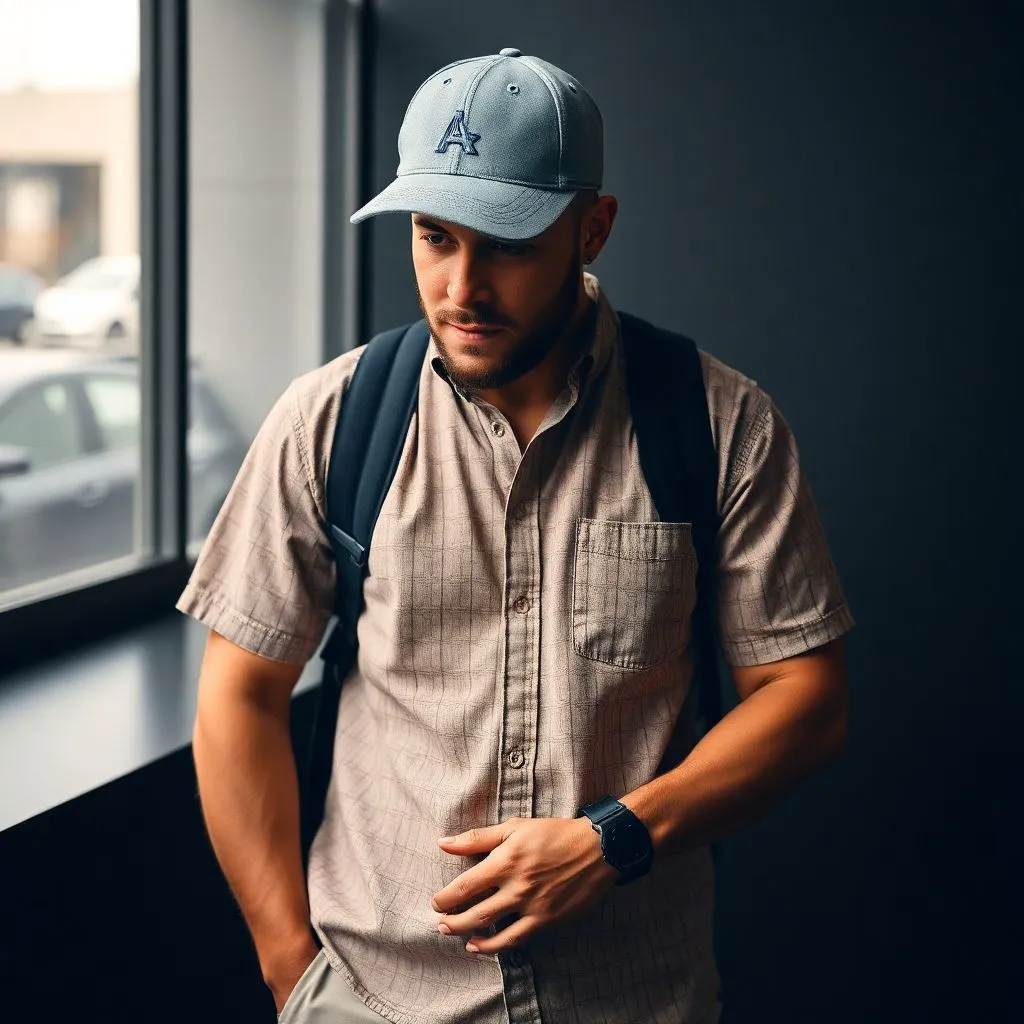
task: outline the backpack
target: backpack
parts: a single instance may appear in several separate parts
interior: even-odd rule
[[[357,658],[356,624],[364,607],[363,589],[372,532],[398,463],[418,399],[419,378],[429,341],[428,327],[421,321],[374,336],[359,359],[342,405],[334,437],[325,492],[330,538],[337,566],[336,625],[323,648],[324,674],[319,688],[308,760],[301,790],[301,828],[304,863],[322,818],[332,766],[336,721],[342,684]],[[690,522],[698,564],[696,605],[693,615],[695,716],[708,730],[723,714],[713,612],[716,606],[717,536],[721,521],[717,509],[718,456],[714,446],[699,354],[693,340],[661,329],[628,314],[619,313],[631,414],[645,480],[662,522]]]

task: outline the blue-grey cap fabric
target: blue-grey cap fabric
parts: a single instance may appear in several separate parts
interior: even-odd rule
[[[579,190],[601,188],[603,169],[603,133],[601,116],[592,98],[575,78],[549,63],[509,47],[498,54],[459,61],[436,71],[422,84],[410,102],[399,135],[400,162],[395,180],[351,217],[353,224],[380,213],[400,211],[420,213],[500,238],[515,240],[533,237],[543,232],[561,215]]]

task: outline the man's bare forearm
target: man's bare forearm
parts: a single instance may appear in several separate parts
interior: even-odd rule
[[[810,660],[753,692],[709,731],[679,766],[620,799],[648,825],[658,858],[716,840],[752,823],[784,795],[840,752],[845,741],[845,679],[840,661]]]
[[[232,672],[208,657],[201,676],[199,702],[193,737],[193,750],[204,818],[218,862],[234,894],[254,940],[265,976],[270,976],[293,959],[306,959],[313,941],[300,845],[298,783],[288,721],[288,691],[279,686],[273,690],[239,685]]]

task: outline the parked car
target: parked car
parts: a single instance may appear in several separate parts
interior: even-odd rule
[[[24,344],[33,318],[34,304],[37,297],[45,287],[43,279],[30,271],[8,264],[0,264],[0,338],[10,339],[16,344]]]
[[[12,348],[0,352],[0,591],[129,554],[135,550],[135,498],[140,472],[140,384],[137,360],[102,358],[78,352]],[[248,446],[206,379],[195,369],[190,375],[188,535],[191,541],[205,536],[232,483]]]
[[[95,257],[85,261],[51,287],[42,292],[35,301],[32,341],[45,346],[113,348],[119,351],[138,349],[140,261],[137,255]]]

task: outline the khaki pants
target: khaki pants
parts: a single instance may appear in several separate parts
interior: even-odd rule
[[[281,1024],[382,1024],[384,1018],[371,1010],[358,998],[343,978],[333,970],[322,949],[300,978],[277,1018]]]
[[[367,1007],[355,994],[344,979],[334,970],[321,950],[300,978],[278,1017],[279,1024],[382,1024],[384,1018]],[[705,1024],[724,1024],[724,1016],[720,1017],[717,1005]]]

